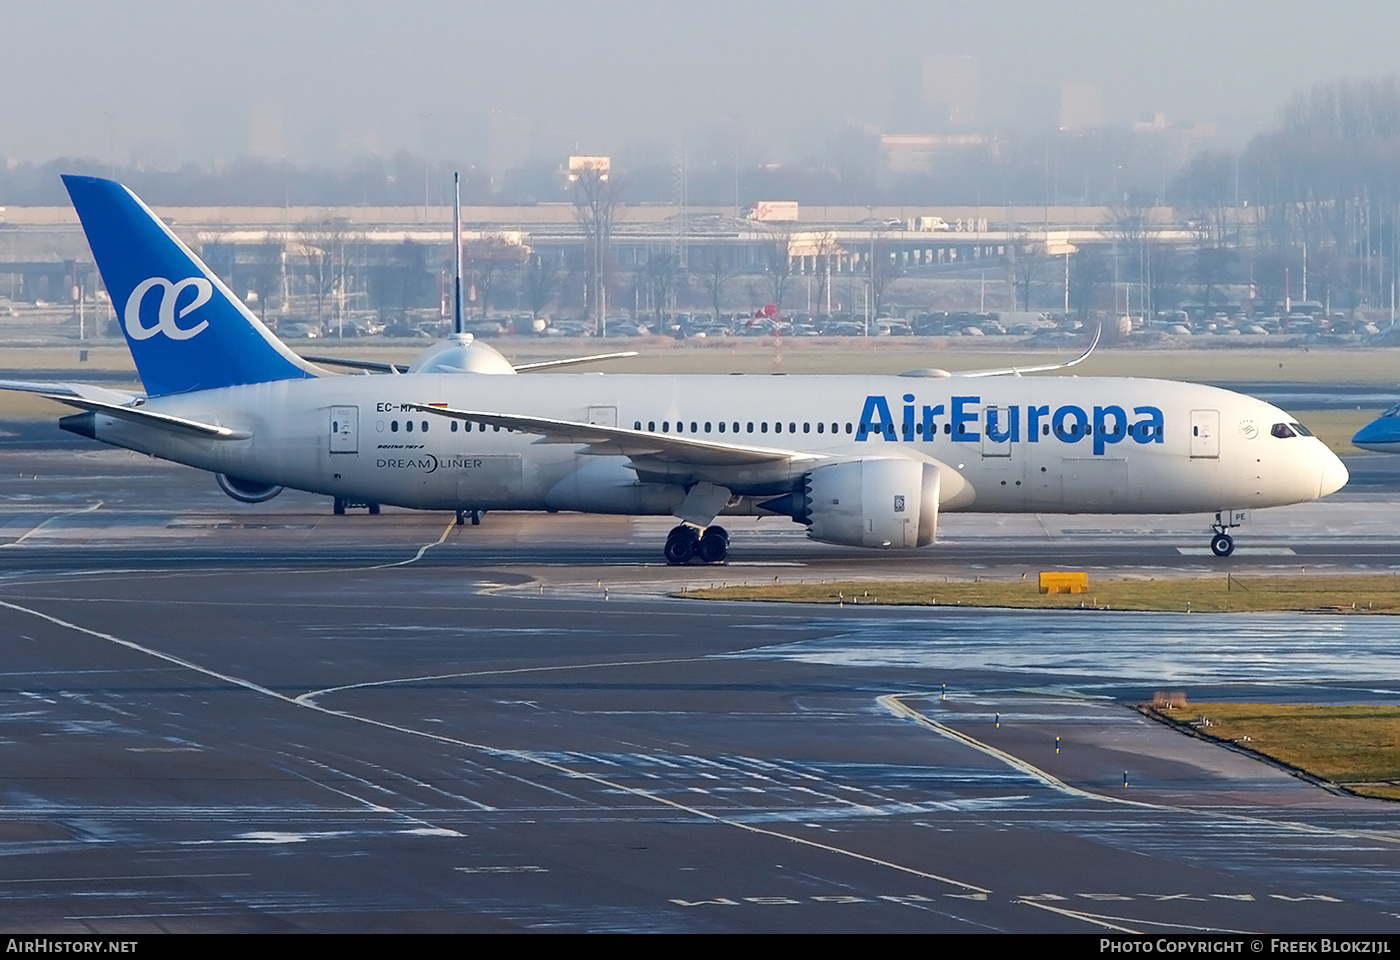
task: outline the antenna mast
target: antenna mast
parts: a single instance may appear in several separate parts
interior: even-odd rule
[[[454,334],[461,335],[464,331],[463,300],[462,279],[463,281],[462,260],[461,214],[460,189],[460,172],[454,172],[454,235],[455,257],[454,288]]]

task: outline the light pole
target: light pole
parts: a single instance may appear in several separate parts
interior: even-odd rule
[[[424,167],[424,223],[428,223],[429,213],[429,181],[430,183],[428,152],[428,119],[432,116],[432,112],[423,112],[418,114],[421,119]]]

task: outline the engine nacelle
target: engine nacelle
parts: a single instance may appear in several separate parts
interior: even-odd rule
[[[265,502],[280,494],[284,488],[280,486],[265,484],[234,477],[224,474],[217,474],[216,479],[219,486],[230,497],[238,501],[251,504]]]
[[[871,458],[818,467],[807,476],[805,488],[806,516],[796,518],[809,524],[809,536],[816,540],[846,545],[893,549],[922,547],[935,541],[940,496],[941,470],[937,465],[920,461],[892,458]]]

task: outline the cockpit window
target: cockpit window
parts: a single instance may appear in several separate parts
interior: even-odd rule
[[[1387,410],[1381,415],[1384,417],[1400,417],[1400,404],[1396,404]]]
[[[1297,435],[1290,425],[1286,423],[1275,423],[1271,429],[1271,435],[1277,438],[1291,438]]]
[[[1310,430],[1301,424],[1294,422],[1289,425],[1299,434],[1306,437],[1310,437],[1314,435]]]

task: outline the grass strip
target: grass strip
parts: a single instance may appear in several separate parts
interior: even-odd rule
[[[1162,612],[1314,612],[1400,614],[1400,577],[1391,574],[1346,576],[1262,575],[1241,577],[1232,574],[1199,578],[1093,580],[1085,594],[1039,594],[1035,573],[1020,581],[911,581],[777,582],[726,584],[686,590],[676,595],[694,599],[792,602],[849,605],[926,605],[1046,609],[1085,609]]]
[[[1148,715],[1191,728],[1202,737],[1228,743],[1287,765],[1358,795],[1400,801],[1400,706],[1364,705],[1310,705],[1239,703],[1177,703],[1169,708],[1161,704],[1143,708]]]

